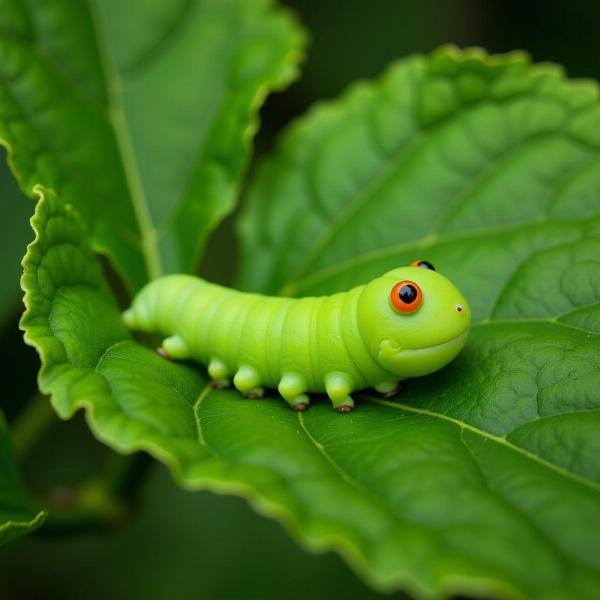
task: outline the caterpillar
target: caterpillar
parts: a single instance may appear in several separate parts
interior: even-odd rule
[[[383,394],[392,395],[402,380],[432,373],[450,362],[465,345],[471,318],[469,306],[460,292],[427,261],[417,260],[407,267],[396,268],[369,282],[341,293],[318,297],[290,298],[240,292],[208,282],[192,275],[168,275],[150,282],[136,296],[130,308],[123,313],[124,323],[132,329],[158,333],[165,337],[161,348],[168,358],[194,360],[206,366],[216,388],[231,384],[248,397],[261,397],[265,387],[275,388],[294,410],[304,411],[310,403],[309,393],[326,393],[337,411],[350,412],[354,406],[351,392],[371,387]]]

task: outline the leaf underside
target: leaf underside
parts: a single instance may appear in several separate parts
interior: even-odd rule
[[[177,0],[170,2],[139,0],[60,0],[46,4],[29,0],[0,0],[0,143],[8,147],[11,166],[25,192],[32,194],[37,183],[54,189],[61,198],[77,207],[88,225],[94,249],[109,256],[131,291],[164,272],[191,271],[209,232],[232,208],[257,124],[256,112],[268,89],[283,87],[294,77],[304,35],[285,11],[264,0]]]
[[[600,585],[600,545],[595,526],[600,519],[600,471],[596,460],[600,430],[600,397],[593,375],[600,366],[600,113],[595,85],[567,83],[555,66],[532,67],[522,54],[491,58],[478,51],[441,50],[430,57],[402,61],[375,84],[360,84],[339,101],[319,107],[285,133],[274,156],[258,171],[242,223],[244,258],[241,281],[244,288],[292,294],[327,293],[363,282],[389,268],[424,257],[457,284],[471,303],[475,322],[465,350],[451,365],[431,377],[411,381],[397,401],[385,401],[366,392],[359,395],[356,412],[341,416],[319,401],[304,414],[295,414],[277,397],[251,402],[230,391],[212,391],[201,369],[165,361],[130,338],[102,279],[76,213],[43,187],[33,223],[37,236],[25,260],[26,313],[21,324],[43,359],[39,385],[65,419],[83,406],[94,434],[121,453],[143,449],[170,465],[182,486],[245,494],[259,511],[281,519],[309,549],[337,548],[376,588],[406,590],[422,598],[457,592],[507,597],[592,598]]]

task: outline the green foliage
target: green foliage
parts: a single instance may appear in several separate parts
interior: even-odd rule
[[[37,183],[50,187],[65,201],[77,207],[89,225],[93,249],[109,255],[131,290],[163,272],[192,270],[207,235],[232,207],[257,123],[256,112],[268,89],[284,87],[294,76],[303,36],[288,15],[265,0],[132,1],[62,0],[31,10],[23,0],[0,0],[0,136],[9,147],[11,165],[24,191],[30,194]]]
[[[596,196],[600,175],[600,111],[594,85],[565,83],[557,67],[532,67],[522,54],[491,58],[478,51],[442,50],[429,57],[402,61],[375,84],[361,84],[338,101],[322,106],[291,127],[250,185],[249,202],[241,226],[244,250],[240,282],[245,288],[299,295],[337,291],[417,258],[428,258],[467,295],[476,321],[464,353],[435,376],[412,381],[396,402],[361,393],[355,414],[341,416],[319,402],[305,414],[292,412],[277,398],[247,401],[232,391],[213,391],[197,368],[168,362],[130,338],[97,264],[93,249],[107,251],[134,287],[156,269],[139,266],[143,256],[179,257],[181,267],[190,268],[195,249],[178,254],[165,251],[148,222],[131,220],[142,229],[145,254],[118,241],[109,203],[99,225],[97,196],[76,186],[71,164],[60,178],[49,158],[48,179],[31,167],[25,145],[10,138],[14,166],[25,186],[40,196],[33,224],[37,235],[24,260],[25,313],[21,325],[42,358],[40,386],[63,418],[84,407],[93,434],[120,452],[144,450],[169,465],[183,487],[243,494],[260,512],[276,517],[309,549],[336,548],[377,589],[403,588],[422,598],[458,593],[545,598],[592,598],[600,583],[600,543],[593,527],[600,518],[600,475],[597,464],[600,398],[593,373],[600,365],[600,205]],[[228,171],[230,186],[213,187],[219,208],[196,195],[196,209],[185,213],[186,226],[206,233],[231,205],[241,168],[240,147],[235,144],[220,150],[239,167]],[[98,160],[115,160],[98,138],[92,149],[97,158],[74,157],[79,173],[110,173],[97,184],[113,185],[120,170],[99,169]],[[133,49],[113,46],[118,66],[147,53],[147,42]],[[66,148],[76,153],[86,136],[70,139],[67,114],[54,114],[57,130],[65,119]],[[242,121],[230,122],[232,139],[241,140],[248,130],[248,103]],[[204,191],[211,154],[193,158]],[[33,103],[46,99],[47,88],[36,82],[29,91]],[[29,39],[24,31],[10,40],[23,53]],[[237,16],[233,2],[212,5],[216,20],[226,5]],[[147,146],[173,159],[174,146]],[[157,115],[155,125],[170,133],[173,123]],[[143,178],[145,190],[161,195],[161,186]],[[126,115],[127,93],[119,97],[119,119]],[[152,152],[142,163],[162,173]],[[19,130],[28,139],[32,119],[25,117]],[[117,210],[133,209],[120,192]],[[163,64],[163,44],[149,63]],[[217,41],[240,42],[220,32]],[[177,243],[176,227],[169,234],[173,248]],[[144,203],[149,215],[160,204]],[[148,82],[160,98],[157,79]],[[103,125],[112,144],[115,131]],[[173,82],[184,76],[173,70]]]
[[[492,305],[510,276],[536,251],[597,236],[599,211],[596,190],[599,182],[600,115],[595,84],[565,82],[558,66],[531,67],[526,56],[516,53],[499,58],[487,58],[479,51],[439,50],[429,59],[413,58],[391,69],[377,84],[358,84],[340,101],[319,106],[282,136],[276,155],[266,162],[251,187],[249,207],[242,224],[244,247],[241,286],[268,292],[304,295],[343,290],[424,254],[466,294],[477,321],[490,316],[523,317],[520,311]],[[561,298],[537,314],[531,307],[526,316],[549,316],[563,313],[586,300]],[[537,294],[545,296],[546,290],[536,285]],[[593,302],[594,288],[585,288]]]
[[[42,525],[46,517],[46,512],[35,509],[33,503],[24,490],[12,456],[8,431],[2,413],[0,413],[0,480],[1,484],[0,489],[0,545],[35,530]]]

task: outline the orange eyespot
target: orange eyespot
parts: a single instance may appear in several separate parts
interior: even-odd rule
[[[412,267],[418,267],[426,269],[435,271],[435,267],[429,262],[424,260],[419,259],[414,261],[409,265]]]
[[[390,300],[395,310],[407,314],[412,313],[419,309],[422,303],[423,297],[421,289],[415,282],[408,280],[404,280],[395,284],[390,293]]]

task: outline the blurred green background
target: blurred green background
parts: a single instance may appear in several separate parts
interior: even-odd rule
[[[244,500],[205,493],[188,493],[177,488],[164,468],[153,464],[142,485],[129,520],[114,530],[57,536],[41,533],[0,548],[0,599],[57,598],[210,598],[378,598],[334,554],[308,555],[301,551],[277,524],[254,514]],[[391,60],[416,52],[426,52],[443,43],[453,42],[461,46],[480,45],[494,52],[526,48],[536,60],[562,63],[571,77],[600,78],[599,49],[600,3],[589,0],[532,0],[521,2],[482,0],[371,0],[291,0],[285,3],[295,10],[313,37],[301,79],[284,92],[270,97],[262,111],[262,128],[257,140],[257,156],[269,151],[279,130],[316,100],[333,98],[353,80],[376,76]],[[36,389],[37,356],[23,344],[17,324],[21,308],[19,285],[19,262],[31,237],[28,222],[34,203],[22,197],[7,170],[4,153],[0,158],[0,348],[4,390],[1,405],[9,420],[15,420]],[[33,493],[45,494],[61,486],[74,484],[102,468],[110,453],[93,440],[81,417],[65,424],[57,421],[22,467],[28,484]],[[232,282],[237,250],[232,229],[233,218],[227,219],[211,239],[201,270],[206,277],[223,282]]]

